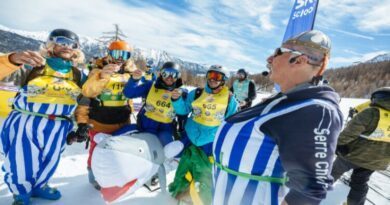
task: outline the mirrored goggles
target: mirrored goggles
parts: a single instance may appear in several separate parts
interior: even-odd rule
[[[166,78],[173,77],[171,78],[176,79],[180,78],[180,72],[177,70],[173,68],[163,68],[165,69],[161,70],[161,74],[162,78]]]
[[[109,50],[108,53],[113,59],[118,60],[124,60],[124,61],[128,60],[131,56],[131,52],[122,50]]]
[[[63,47],[67,47],[73,49],[77,49],[79,48],[79,44],[75,41],[72,39],[71,39],[64,37],[60,36],[58,37],[54,37],[52,40],[54,43],[58,45]]]
[[[223,81],[225,76],[222,73],[214,71],[209,71],[206,76],[206,77],[208,80]]]

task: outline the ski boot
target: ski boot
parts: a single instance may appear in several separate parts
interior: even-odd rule
[[[15,201],[11,204],[13,205],[30,205],[30,200],[31,194],[26,194],[22,195],[15,195],[13,196],[14,200]]]
[[[53,187],[48,186],[48,184],[45,184],[45,185],[39,188],[34,188],[32,191],[32,192],[31,196],[34,197],[51,200],[56,200],[60,199],[62,195],[61,194],[56,188],[51,188]]]
[[[89,183],[92,184],[95,189],[100,191],[101,187],[95,179],[94,175],[91,168],[87,168],[88,172],[88,175]]]
[[[159,180],[158,181],[158,176],[157,174],[155,175],[148,181],[144,184],[144,187],[148,189],[151,192],[153,192],[159,189],[160,189]]]

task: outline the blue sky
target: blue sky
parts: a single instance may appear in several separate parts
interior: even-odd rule
[[[0,24],[11,28],[32,31],[50,30],[61,27],[70,29],[82,35],[87,35],[93,37],[99,37],[102,32],[112,30],[112,23],[118,23],[128,37],[127,41],[137,47],[164,50],[171,54],[186,60],[204,64],[221,64],[233,70],[243,67],[255,74],[265,70],[266,59],[276,47],[280,46],[294,0],[227,0],[223,1],[213,0],[171,0],[159,1],[125,0],[74,0],[60,1],[38,0],[31,1],[23,0],[1,0]],[[330,67],[337,67],[351,64],[357,61],[366,60],[380,54],[390,52],[390,19],[387,14],[390,10],[390,0],[344,0],[340,1],[328,0],[320,0],[315,28],[328,34],[332,40],[332,49]]]

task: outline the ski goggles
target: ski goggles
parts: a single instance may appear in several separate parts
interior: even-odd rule
[[[161,70],[161,74],[162,78],[166,78],[164,79],[171,77],[174,79],[176,79],[180,78],[180,72],[177,70],[173,68],[163,68],[165,69]]]
[[[207,80],[223,81],[225,76],[222,73],[214,71],[209,71],[206,76]]]
[[[52,40],[55,44],[60,46],[69,48],[74,49],[78,49],[79,47],[79,45],[75,40],[60,36],[58,37],[54,37]]]
[[[108,53],[113,59],[118,60],[124,60],[124,61],[128,60],[131,56],[131,52],[122,50],[109,50]]]

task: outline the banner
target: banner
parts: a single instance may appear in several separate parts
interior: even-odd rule
[[[290,17],[283,40],[283,42],[305,31],[308,31],[313,29],[317,9],[319,0],[296,0],[291,13]]]

